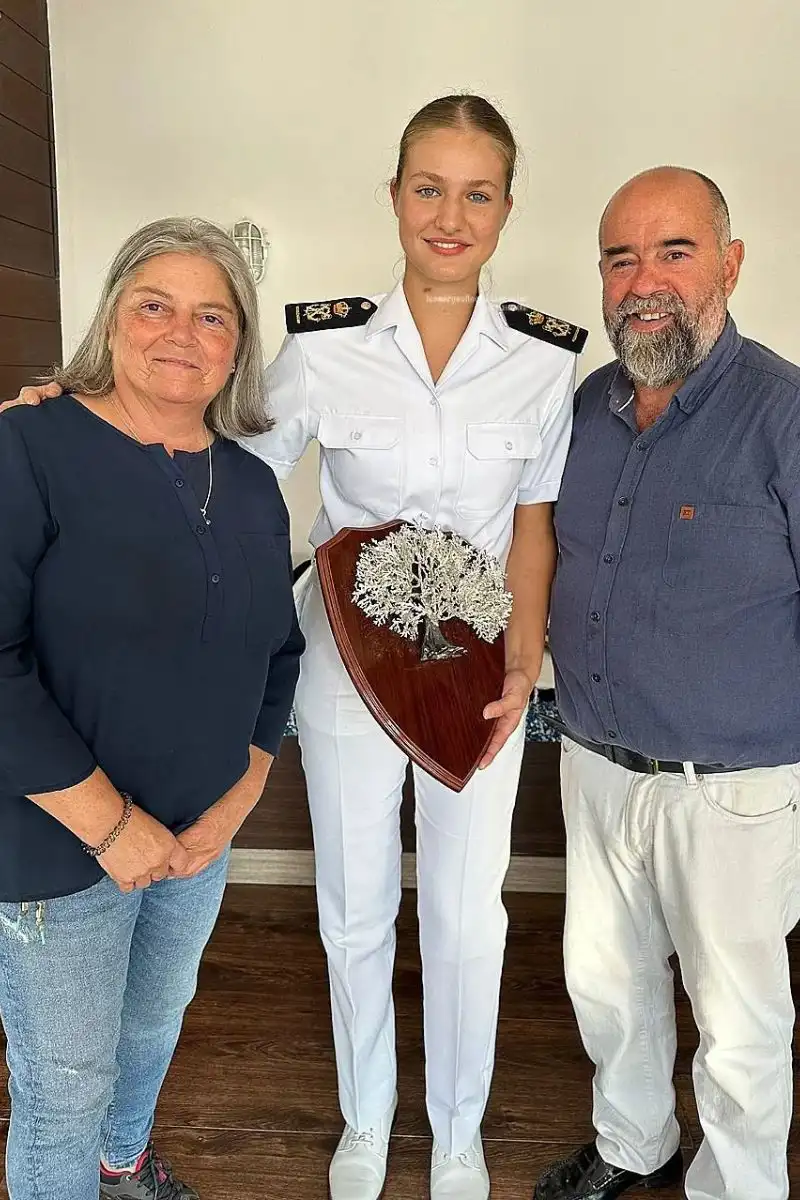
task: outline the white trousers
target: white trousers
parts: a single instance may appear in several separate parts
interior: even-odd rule
[[[599,1153],[610,1163],[642,1174],[656,1170],[676,1151],[679,1139],[672,1079],[676,1046],[673,982],[667,959],[676,950],[701,1041],[693,1065],[694,1090],[705,1138],[685,1178],[689,1200],[785,1200],[789,1196],[786,1151],[792,1108],[791,1052],[794,1017],[785,938],[800,916],[799,823],[800,767],[788,766],[700,776],[634,774],[565,739],[562,755],[562,791],[567,834],[567,907],[565,951],[567,982],[586,1050],[595,1063],[594,1116]]]
[[[296,698],[297,722],[313,826],[320,928],[328,961],[340,1102],[345,1121],[359,1131],[374,1125],[390,1106],[396,1085],[395,1032],[392,993],[396,920],[401,894],[401,847],[399,813],[407,758],[375,722],[351,684],[334,642],[315,577],[306,589],[299,607],[307,643]],[[434,1136],[449,1154],[459,1154],[469,1146],[482,1121],[492,1077],[500,982],[508,921],[500,894],[510,855],[510,829],[524,742],[523,721],[492,765],[475,776],[461,793],[455,793],[415,767],[418,908],[424,992],[427,1106]]]

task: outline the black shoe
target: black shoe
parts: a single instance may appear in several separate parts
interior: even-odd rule
[[[151,1142],[131,1172],[123,1173],[109,1172],[100,1167],[100,1200],[199,1200],[197,1192],[188,1185],[176,1179],[170,1163],[159,1156]]]
[[[610,1165],[602,1159],[593,1142],[576,1151],[573,1155],[547,1169],[537,1182],[533,1200],[612,1200],[631,1188],[662,1189],[679,1186],[683,1177],[683,1163],[680,1148],[666,1164],[651,1174],[642,1175]]]

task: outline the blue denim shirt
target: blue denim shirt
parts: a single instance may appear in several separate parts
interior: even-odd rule
[[[686,380],[656,424],[641,433],[636,427],[631,385],[616,362],[591,374],[578,391],[573,438],[556,510],[559,557],[553,597],[550,635],[561,715],[570,728],[588,739],[625,746],[652,757],[739,767],[774,765],[800,759],[800,370],[761,345],[741,337],[730,317],[709,358]]]

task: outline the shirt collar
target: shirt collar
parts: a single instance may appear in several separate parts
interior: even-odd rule
[[[676,393],[674,398],[679,407],[687,414],[693,412],[703,400],[712,386],[736,356],[742,344],[742,339],[732,318],[729,314],[722,332],[707,358],[700,365],[685,381]],[[609,388],[609,406],[612,412],[619,414],[625,409],[631,400],[633,392],[632,384],[619,363]]]
[[[402,331],[411,327],[416,328],[404,291],[401,280],[391,292],[387,293],[379,302],[376,310],[367,324],[366,331],[367,338],[391,328]],[[484,334],[505,351],[509,347],[508,326],[495,306],[490,303],[483,292],[479,292],[471,317],[462,341],[473,340],[474,336]]]

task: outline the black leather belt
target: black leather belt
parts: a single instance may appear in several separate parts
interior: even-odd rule
[[[575,734],[559,719],[552,717],[544,717],[545,721],[559,732],[586,749],[598,754],[630,771],[654,775],[660,773],[684,773],[684,763],[646,757],[625,747],[592,742]],[[725,772],[739,769],[720,764],[704,764],[692,763],[696,775]]]

